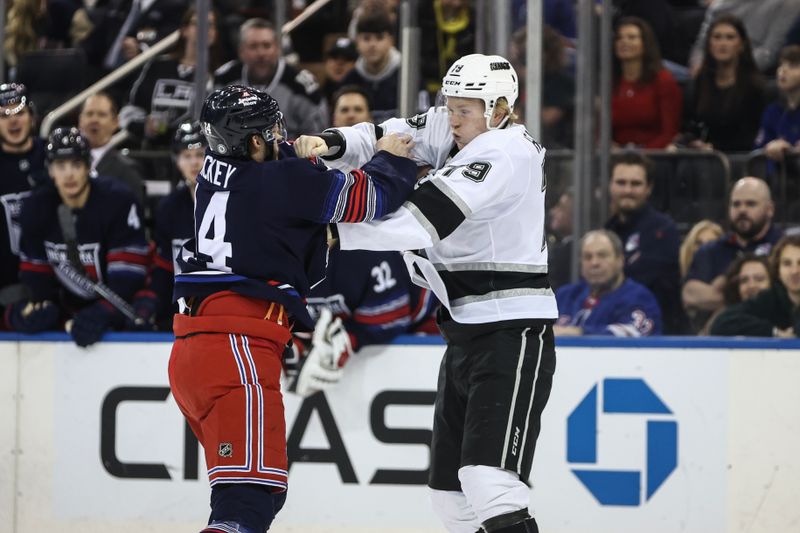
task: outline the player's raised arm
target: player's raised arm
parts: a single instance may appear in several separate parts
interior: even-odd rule
[[[321,164],[314,165],[302,159],[294,158],[280,159],[274,163],[280,170],[277,174],[285,177],[278,183],[273,179],[265,196],[271,209],[287,215],[323,223],[332,222],[364,222],[380,218],[398,209],[411,193],[416,182],[417,168],[415,163],[407,157],[414,145],[408,135],[389,135],[381,138],[376,144],[377,153],[361,168],[346,172],[328,168]]]

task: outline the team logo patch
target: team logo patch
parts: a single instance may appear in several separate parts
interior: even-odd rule
[[[422,129],[426,126],[427,116],[426,114],[419,114],[412,117],[407,118],[406,123],[411,127],[417,129]]]
[[[219,444],[218,453],[220,457],[232,457],[233,453],[232,448],[232,444],[223,442]]]

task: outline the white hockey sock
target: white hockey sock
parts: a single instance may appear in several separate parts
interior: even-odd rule
[[[480,529],[481,524],[475,513],[471,508],[465,497],[464,493],[456,491],[447,491],[430,489],[430,497],[434,511],[440,519],[449,533],[475,533]]]
[[[472,510],[477,516],[480,523],[497,516],[529,508],[530,490],[519,478],[517,473],[495,467],[479,465],[460,467],[458,474],[464,494]]]

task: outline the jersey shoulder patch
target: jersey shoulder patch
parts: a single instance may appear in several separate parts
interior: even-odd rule
[[[421,113],[411,117],[406,118],[406,123],[411,127],[417,129],[422,129],[426,126],[427,120],[427,113]]]

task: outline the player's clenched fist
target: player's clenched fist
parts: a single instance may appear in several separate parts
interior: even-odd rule
[[[392,134],[381,137],[382,138],[376,142],[376,151],[384,150],[397,156],[409,158],[411,149],[414,147],[411,136],[402,134]]]
[[[321,137],[315,136],[301,135],[294,142],[293,146],[298,157],[302,158],[306,158],[314,156],[321,156],[326,154],[330,150],[327,144]]]

